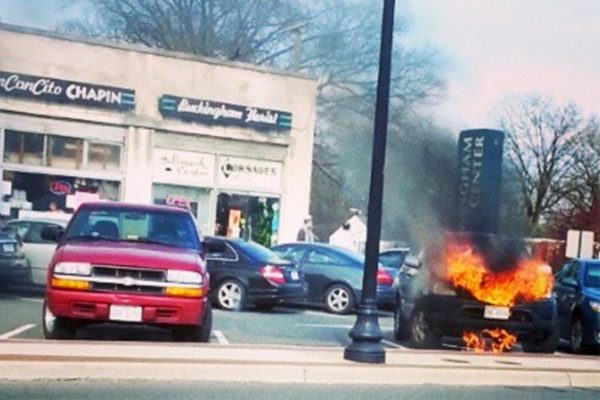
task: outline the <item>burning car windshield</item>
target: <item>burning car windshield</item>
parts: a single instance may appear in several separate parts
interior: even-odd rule
[[[586,279],[585,277],[586,286],[594,288],[600,288],[600,264],[596,263],[592,264],[589,264],[587,270]]]
[[[82,210],[77,213],[69,227],[66,236],[66,241],[82,240],[97,241],[97,240],[146,243],[199,250],[199,241],[193,220],[187,214],[153,210],[142,210],[114,209],[109,210]]]

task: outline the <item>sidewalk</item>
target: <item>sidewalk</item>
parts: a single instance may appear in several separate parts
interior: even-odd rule
[[[483,385],[573,387],[600,387],[600,358],[591,356],[565,356],[510,354],[498,356],[450,351],[422,351],[386,350],[386,365],[373,365],[350,362],[343,359],[343,349],[330,347],[252,346],[232,345],[123,342],[41,341],[11,340],[0,342],[0,380],[65,379],[158,380],[185,380],[336,384],[390,384]]]

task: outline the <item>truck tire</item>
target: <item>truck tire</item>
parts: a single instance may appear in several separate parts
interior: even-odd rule
[[[406,320],[402,317],[401,304],[400,300],[398,300],[395,307],[394,312],[394,338],[397,340],[406,340],[409,338],[408,325]]]
[[[211,302],[207,299],[202,321],[199,324],[191,326],[177,326],[172,329],[172,335],[175,340],[181,342],[198,342],[209,343],[212,330],[212,309]]]
[[[75,338],[76,334],[76,327],[75,322],[67,318],[59,317],[55,316],[50,310],[46,303],[44,301],[42,315],[42,326],[45,339],[58,340]]]
[[[545,339],[540,341],[533,340],[527,341],[522,343],[522,347],[524,352],[533,353],[547,353],[551,354],[555,352],[559,345],[559,333],[555,330],[552,334]]]
[[[414,347],[426,349],[436,349],[441,347],[441,336],[434,332],[428,321],[425,311],[421,310],[416,310],[410,320],[408,327],[409,340]]]

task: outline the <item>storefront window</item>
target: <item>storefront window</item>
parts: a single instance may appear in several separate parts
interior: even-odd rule
[[[12,182],[12,193],[5,201],[10,203],[12,217],[18,217],[19,210],[47,211],[60,212],[73,212],[82,202],[104,200],[119,201],[119,182],[103,180],[52,175],[28,173],[9,171],[4,171],[3,180]]]
[[[4,162],[19,164],[34,165],[43,165],[44,143],[44,135],[32,133],[6,130],[5,132],[4,145]]]
[[[95,170],[110,171],[119,171],[120,167],[121,147],[117,145],[104,144],[100,143],[89,143],[87,168]]]
[[[210,234],[208,230],[209,226],[210,204],[210,190],[201,188],[193,187],[181,186],[162,184],[153,184],[153,192],[154,204],[163,205],[171,205],[189,208],[196,219],[198,227],[203,235]]]
[[[241,238],[254,241],[265,246],[269,247],[277,242],[277,236],[279,224],[279,199],[267,197],[221,193],[218,197],[215,234],[224,236]]]
[[[48,136],[48,166],[63,169],[79,169],[82,163],[83,149],[83,140],[71,138],[55,136]]]

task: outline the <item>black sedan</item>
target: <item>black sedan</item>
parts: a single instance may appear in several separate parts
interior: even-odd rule
[[[327,311],[337,314],[344,314],[353,310],[360,300],[362,292],[362,282],[364,263],[364,258],[361,254],[336,246],[317,243],[291,243],[275,246],[271,249],[282,257],[295,263],[303,274],[308,286],[307,303],[318,305],[324,305]],[[394,304],[395,292],[392,287],[393,283],[393,276],[384,268],[380,266],[377,276],[377,303],[382,306]]]
[[[207,267],[210,274],[210,287],[213,303],[220,308],[225,310],[238,311],[251,304],[262,310],[267,310],[271,309],[285,300],[304,301],[306,294],[306,285],[301,274],[293,264],[281,258],[269,249],[254,242],[222,237],[211,237],[206,240],[212,243],[213,247],[223,251],[217,253],[213,252],[206,254]]]

